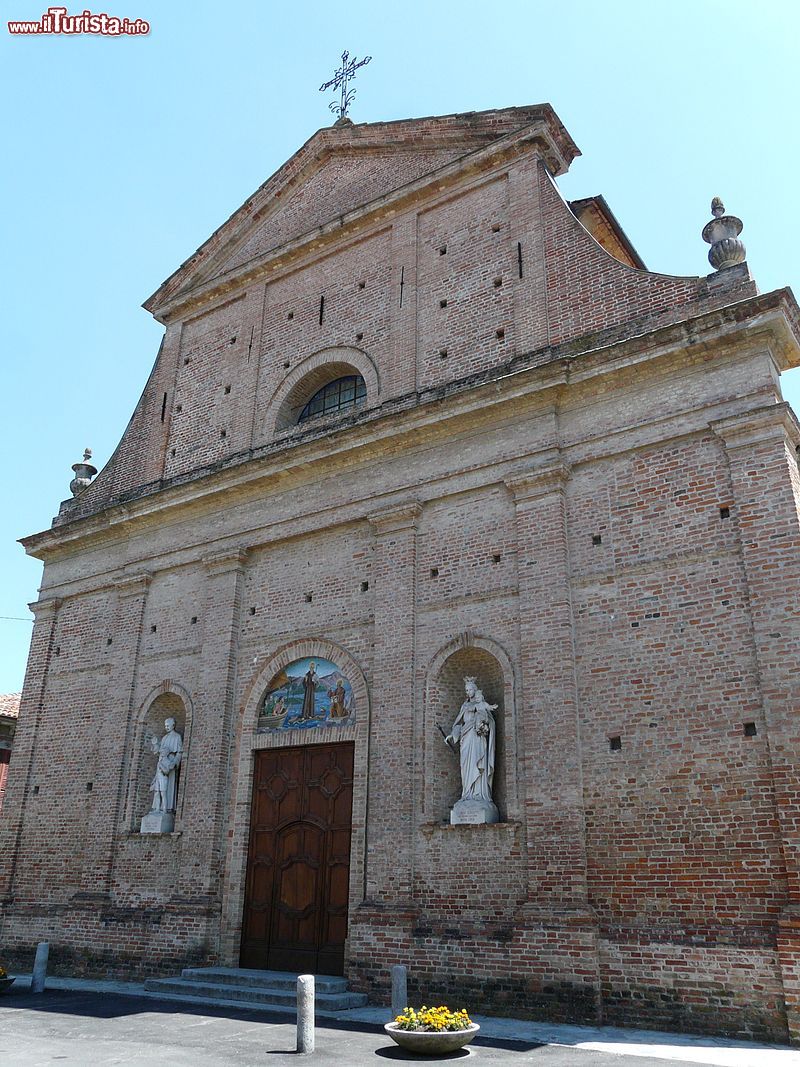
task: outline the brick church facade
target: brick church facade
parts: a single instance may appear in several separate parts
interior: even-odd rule
[[[728,1031],[778,1039],[800,1034],[800,816],[798,424],[780,395],[779,372],[799,364],[798,307],[788,289],[760,295],[743,263],[694,278],[648,273],[600,196],[568,205],[556,186],[578,149],[547,105],[319,130],[144,305],[166,328],[153,371],[118,448],[96,479],[63,505],[51,528],[22,542],[45,565],[1,825],[0,944],[10,959],[48,938],[54,962],[74,972],[169,975],[188,963],[344,972],[353,987],[384,998],[391,963],[408,963],[413,992],[508,1014]],[[448,815],[461,790],[458,760],[443,741],[464,698],[463,677],[473,675],[496,710],[495,824],[451,826]],[[171,716],[184,742],[172,832],[141,833],[156,760],[149,745]]]

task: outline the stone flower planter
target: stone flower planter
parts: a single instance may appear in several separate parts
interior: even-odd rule
[[[460,1049],[472,1041],[480,1029],[479,1024],[473,1023],[467,1028],[462,1030],[437,1032],[405,1030],[399,1029],[395,1022],[386,1023],[384,1028],[388,1035],[402,1048],[410,1052],[423,1055],[438,1056],[445,1055]]]
[[[0,978],[0,994],[4,993],[8,991],[15,981],[15,977],[8,977]]]

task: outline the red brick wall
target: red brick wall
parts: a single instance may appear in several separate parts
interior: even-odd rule
[[[562,204],[532,147],[369,224],[336,247],[315,250],[170,325],[153,377],[119,450],[96,482],[62,516],[63,525],[129,494],[126,525],[99,525],[93,542],[56,551],[48,562],[34,637],[2,833],[3,940],[15,952],[50,934],[65,966],[142,972],[199,960],[236,962],[255,692],[267,664],[288,644],[338,643],[367,680],[356,729],[361,853],[353,858],[348,974],[363,988],[384,989],[390,963],[407,962],[419,996],[458,995],[471,1005],[548,1017],[630,1021],[776,1037],[799,1034],[798,818],[796,619],[798,520],[797,433],[780,402],[767,319],[757,339],[726,315],[700,316],[753,293],[747,280],[665,278],[622,266],[600,249]],[[461,673],[476,673],[499,708],[497,790],[504,822],[495,828],[445,825],[459,779],[434,727],[449,726],[458,708]],[[370,368],[370,411],[325,433],[274,427],[276,407],[297,368],[317,366],[329,349]],[[142,797],[141,731],[158,693],[185,708],[186,754],[177,834],[152,840],[136,832]],[[292,186],[290,211],[245,238],[260,248],[290,232],[325,181],[323,168],[313,184]],[[163,475],[184,495],[136,500],[137,485]],[[658,325],[691,317],[691,343],[679,332],[649,336]],[[231,250],[219,236],[209,248],[221,261]],[[160,956],[149,948],[158,929],[167,931]]]

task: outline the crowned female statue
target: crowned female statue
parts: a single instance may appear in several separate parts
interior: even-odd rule
[[[461,798],[454,806],[451,812],[451,823],[490,823],[499,821],[498,810],[492,799],[492,788],[495,766],[496,726],[493,714],[498,705],[487,702],[474,677],[465,677],[466,699],[462,705],[450,733],[445,739],[452,749],[459,746],[462,793]]]

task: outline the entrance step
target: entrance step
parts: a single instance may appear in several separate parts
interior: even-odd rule
[[[255,1006],[283,1009],[296,1007],[296,974],[261,970],[213,967],[209,968],[188,968],[183,970],[180,978],[150,979],[145,982],[145,989],[150,992],[160,992],[166,997],[190,996],[210,1000],[234,1001]],[[345,978],[332,976],[315,976],[315,993],[316,1005],[320,1010],[337,1012],[365,1006],[368,998],[365,994],[349,992]]]

